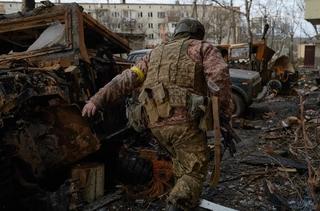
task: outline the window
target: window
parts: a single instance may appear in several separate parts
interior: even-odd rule
[[[158,24],[158,29],[160,29],[161,28],[163,24],[161,23]]]
[[[176,23],[172,23],[172,28],[174,28],[178,25]]]
[[[119,23],[117,27],[119,28],[117,29],[120,29],[121,25]]]
[[[119,12],[112,12],[112,17],[119,17],[120,16]]]
[[[141,23],[139,23],[138,26],[139,29],[142,29],[143,28],[143,24]]]
[[[112,16],[115,17],[120,17],[120,13],[118,12],[112,12]]]
[[[153,28],[153,23],[148,23],[148,28]]]
[[[123,11],[123,15],[124,17],[128,17],[129,15],[128,16],[128,11]]]
[[[165,18],[165,12],[158,12],[158,18]]]
[[[143,12],[139,12],[138,15],[138,17],[143,17]]]
[[[153,13],[152,12],[148,12],[148,17],[153,17]]]
[[[154,35],[152,34],[148,34],[148,38],[150,39],[154,39]]]

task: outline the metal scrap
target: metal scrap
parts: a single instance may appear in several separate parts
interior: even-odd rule
[[[242,160],[241,162],[252,165],[270,165],[275,166],[288,167],[295,168],[297,169],[306,171],[308,168],[307,169],[307,164],[301,161],[297,161],[287,158],[276,155],[253,154],[252,154]]]
[[[201,207],[209,210],[216,211],[237,211],[237,210],[222,206],[223,205],[216,204],[207,200],[203,199],[201,199],[200,202],[199,207]]]
[[[0,167],[4,162],[2,155],[8,154],[10,150],[6,146],[12,146],[16,149],[15,156],[6,158],[10,164],[5,171],[0,171],[0,177],[7,183],[0,183],[0,201],[2,201],[3,191],[8,187],[15,191],[9,190],[7,195],[15,209],[27,206],[38,206],[37,202],[25,204],[23,194],[31,192],[28,196],[31,200],[41,200],[42,193],[58,193],[60,185],[68,179],[68,172],[74,164],[88,156],[97,152],[101,146],[100,137],[105,137],[125,124],[125,115],[121,115],[123,106],[106,109],[112,114],[97,120],[82,119],[79,110],[88,99],[99,89],[125,68],[130,67],[130,63],[121,62],[119,65],[112,54],[125,53],[130,50],[126,41],[96,21],[89,15],[76,3],[55,5],[46,1],[43,5],[31,11],[8,15],[1,15],[0,22],[0,81]],[[39,205],[42,210],[54,201],[48,200]],[[14,188],[11,183],[17,184]],[[57,33],[53,35],[53,31]]]

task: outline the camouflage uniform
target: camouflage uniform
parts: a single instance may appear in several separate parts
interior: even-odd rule
[[[161,97],[165,92],[170,95],[154,101],[156,108],[156,116],[152,117],[150,111],[146,108],[149,119],[149,128],[162,145],[171,153],[176,177],[176,183],[169,195],[168,201],[185,209],[195,207],[199,198],[207,171],[208,153],[205,134],[198,126],[198,120],[190,118],[188,110],[183,101],[183,90],[187,90],[188,94],[207,95],[206,83],[213,82],[219,86],[220,90],[218,94],[219,98],[220,108],[227,116],[231,116],[231,86],[229,74],[227,66],[218,50],[210,44],[204,41],[193,39],[178,39],[165,45],[160,45],[151,52],[150,56],[146,56],[136,64],[136,67],[142,71],[144,75],[139,74],[131,69],[125,71],[116,77],[104,87],[100,89],[98,93],[89,100],[99,108],[103,108],[104,104],[111,103],[123,95],[130,92],[138,87],[142,87],[142,92],[149,89],[153,90],[156,85],[162,85],[160,91],[156,91]],[[170,51],[174,51],[175,47],[179,49],[180,53],[170,53]],[[172,93],[178,93],[176,98],[171,101]],[[178,87],[178,91],[172,90],[172,86]],[[139,98],[144,101],[143,95],[142,93]],[[164,58],[159,59],[159,55]]]

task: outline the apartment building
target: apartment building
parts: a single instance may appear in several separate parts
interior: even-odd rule
[[[240,20],[239,13],[232,13],[235,14],[234,22],[232,22],[231,14],[231,9],[224,9],[220,7],[216,7],[211,5],[197,5],[196,12],[194,6],[190,4],[102,4],[93,10],[91,9],[92,12],[95,16],[95,18],[116,32],[131,35],[146,34],[146,45],[151,46],[156,45],[168,39],[173,33],[177,23],[180,19],[197,15],[197,17],[204,25],[207,32],[206,37],[210,42],[218,43],[237,42],[239,35]],[[89,11],[88,5],[83,5],[86,10]],[[235,33],[232,33],[231,27],[235,29]],[[240,8],[234,8],[238,10]]]
[[[239,7],[229,8],[223,8],[210,5],[196,5],[196,8],[191,4],[179,4],[179,0],[174,4],[133,4],[124,3],[120,4],[102,3],[80,3],[84,10],[90,14],[100,22],[112,30],[127,38],[130,44],[133,49],[155,46],[163,41],[168,40],[173,33],[176,25],[179,20],[186,17],[197,17],[204,25],[206,29],[206,39],[214,43],[235,43],[239,40],[240,28],[240,13],[236,12],[241,10]],[[0,13],[12,13],[21,10],[22,2],[8,2],[0,1]]]
[[[20,11],[21,11],[22,4],[22,0],[21,2],[6,2],[2,1],[4,2],[0,2],[0,14],[7,14],[14,13]]]

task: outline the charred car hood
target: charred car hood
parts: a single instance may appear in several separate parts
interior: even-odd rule
[[[235,78],[239,80],[243,80],[245,81],[250,80],[254,81],[260,78],[260,74],[258,72],[254,71],[244,70],[240,69],[236,69],[230,68],[229,70],[230,76],[231,78]]]

